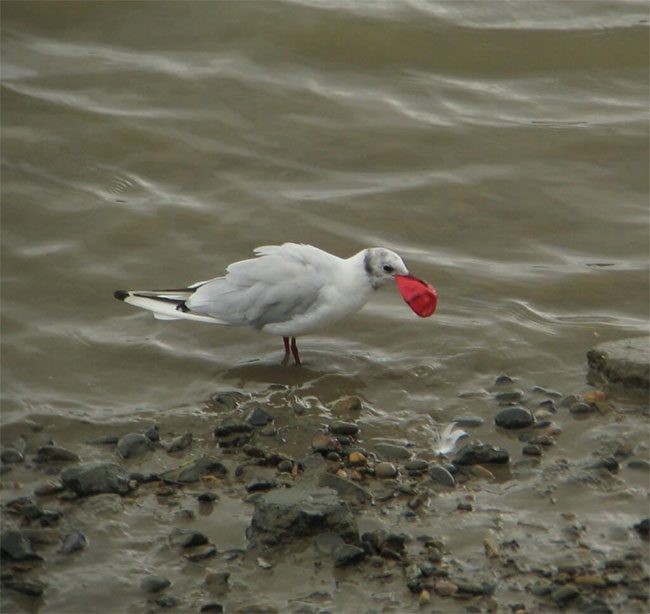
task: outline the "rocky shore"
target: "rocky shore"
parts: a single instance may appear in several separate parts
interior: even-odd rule
[[[259,392],[226,391],[214,394],[182,432],[161,421],[125,433],[87,424],[88,437],[76,445],[60,445],[37,420],[2,436],[2,566],[3,612],[74,612],[87,600],[106,600],[94,611],[273,612],[531,612],[564,610],[592,613],[648,611],[648,518],[630,504],[649,475],[648,404],[621,402],[606,389],[592,388],[565,394],[501,373],[485,389],[460,393],[481,402],[484,412],[459,414],[445,425],[428,416],[411,440],[398,430],[392,438],[374,424],[372,408],[359,396],[345,396],[328,405],[306,400],[295,389],[278,385]],[[129,570],[121,581],[119,602],[85,574],[123,565]],[[576,451],[565,437],[564,425],[578,422],[591,434],[590,447]],[[588,359],[602,373],[609,374],[601,349]],[[609,505],[613,516],[601,513]]]

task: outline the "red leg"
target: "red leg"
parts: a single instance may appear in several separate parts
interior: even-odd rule
[[[290,346],[293,357],[296,365],[300,365],[301,361],[299,355],[295,337],[292,337],[291,340],[291,346]]]
[[[290,348],[289,337],[283,337],[284,346],[285,352],[285,357],[289,357],[288,356],[290,352]]]

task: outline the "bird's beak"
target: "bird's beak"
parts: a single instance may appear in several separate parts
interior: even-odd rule
[[[437,304],[437,293],[434,287],[422,280],[412,275],[409,274],[405,275],[395,275],[394,277],[401,295],[404,300],[414,312],[421,317],[429,317],[435,312]]]

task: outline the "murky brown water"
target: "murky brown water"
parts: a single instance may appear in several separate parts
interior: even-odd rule
[[[499,372],[516,376],[518,387],[545,386],[567,394],[585,391],[585,352],[597,342],[648,333],[648,16],[645,2],[452,2],[389,4],[284,0],[276,2],[117,3],[2,2],[2,420],[5,442],[24,432],[29,421],[42,425],[49,436],[91,460],[101,453],[78,444],[102,429],[127,433],[155,421],[170,431],[195,430],[209,439],[215,416],[203,414],[203,402],[216,391],[235,388],[261,395],[270,384],[287,384],[298,398],[324,405],[347,394],[361,395],[370,410],[362,420],[374,435],[427,443],[422,427],[432,417],[444,424],[462,412],[486,417],[476,435],[520,453],[517,440],[495,432],[486,400],[459,398],[459,393],[489,388]],[[281,340],[247,331],[159,321],[111,299],[114,288],[174,286],[219,275],[229,262],[248,257],[255,246],[286,241],[311,243],[343,256],[380,244],[401,253],[413,272],[439,288],[439,312],[427,321],[415,318],[392,288],[384,288],[364,310],[339,326],[302,339],[303,369],[280,367]],[[628,471],[619,476],[622,499],[600,491],[568,492],[560,507],[584,515],[607,536],[613,524],[629,525],[646,511],[647,473]],[[585,457],[615,431],[624,441],[643,442],[647,422],[639,418],[574,420],[565,413],[557,419],[564,433],[543,461]],[[72,580],[64,568],[51,571],[60,587],[88,581],[83,600],[113,596],[135,570],[161,562],[139,559],[137,549],[126,557],[89,555],[88,578]],[[514,509],[529,506],[532,522],[548,523],[547,509],[530,498],[530,484],[485,494]],[[4,483],[3,500],[32,491],[33,483],[17,469]],[[70,611],[79,606],[64,589],[46,598],[47,611]],[[245,514],[234,526],[232,546],[242,547],[249,509],[231,501],[232,514]],[[258,591],[280,606],[291,588],[260,580]],[[145,519],[134,510],[132,520],[105,530],[137,536]],[[457,554],[472,543],[471,526],[449,536]],[[343,609],[354,606],[358,586],[335,601]],[[136,599],[128,593],[105,611],[121,611]]]

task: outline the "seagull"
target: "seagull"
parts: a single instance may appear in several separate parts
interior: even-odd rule
[[[162,320],[182,319],[231,326],[247,327],[283,337],[285,364],[292,354],[296,366],[301,364],[296,337],[337,322],[362,308],[374,292],[388,281],[394,279],[405,301],[419,317],[428,317],[436,310],[437,292],[431,285],[411,275],[403,261],[394,251],[381,247],[367,248],[346,259],[336,256],[311,245],[290,243],[257,247],[254,251],[256,257],[229,264],[224,276],[195,283],[183,289],[114,291],[114,298],[152,312],[155,318]]]

